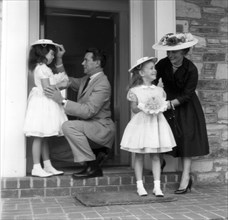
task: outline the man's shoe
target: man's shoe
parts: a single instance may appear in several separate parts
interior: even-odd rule
[[[108,154],[103,152],[99,152],[96,158],[96,160],[99,166],[101,167],[103,164],[108,158]]]
[[[103,172],[101,168],[100,167],[95,169],[90,167],[89,165],[85,173],[77,174],[79,173],[73,173],[72,175],[73,179],[81,179],[88,178],[99,177],[103,176]]]
[[[88,164],[87,162],[80,171],[74,173],[72,173],[76,175],[81,174],[85,174],[87,170],[89,165]]]

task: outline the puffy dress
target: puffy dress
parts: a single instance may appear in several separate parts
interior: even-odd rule
[[[153,86],[146,86],[143,85],[132,88],[128,91],[127,98],[130,101],[134,101],[138,103],[138,107],[143,110],[135,114],[132,113],[132,117],[130,121],[126,127],[120,144],[122,150],[124,150],[136,153],[158,153],[171,151],[176,145],[175,140],[170,127],[162,112],[167,109],[166,95],[164,91],[161,87]]]
[[[53,136],[58,136],[63,135],[61,129],[62,123],[68,120],[68,119],[64,111],[63,107],[51,99],[45,96],[42,88],[41,79],[49,78],[51,85],[55,85],[63,80],[68,80],[67,76],[64,72],[56,74],[54,74],[50,68],[44,64],[37,64],[33,72],[34,78],[35,87],[33,87],[30,93],[28,98],[27,107],[24,126],[24,132],[26,136],[46,137]]]
[[[175,115],[180,128],[182,132],[182,135],[176,139],[177,147],[172,151],[172,155],[176,157],[184,157],[201,156],[205,155],[209,153],[209,147],[206,126],[204,114],[199,100],[197,95],[195,91],[197,86],[198,80],[198,72],[196,67],[191,61],[186,58],[183,59],[182,65],[174,73],[172,68],[172,64],[167,57],[156,63],[157,75],[155,82],[156,84],[161,77],[164,87],[164,89],[167,95],[167,100],[179,99],[180,105],[175,107]],[[164,114],[166,117],[167,110]]]

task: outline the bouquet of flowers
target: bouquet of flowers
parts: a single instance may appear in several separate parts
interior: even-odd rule
[[[174,46],[180,43],[184,43],[188,42],[193,41],[194,38],[191,33],[182,33],[178,34],[168,33],[170,34],[166,34],[160,41],[161,44],[163,45]]]
[[[145,104],[141,103],[139,103],[138,108],[144,111],[145,113],[150,114],[158,114],[158,113],[166,111],[167,109],[168,102],[164,99],[166,98],[158,97],[151,97],[150,100],[149,98]]]

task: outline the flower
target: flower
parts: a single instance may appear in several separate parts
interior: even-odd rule
[[[168,34],[167,34],[160,40],[160,44],[169,46],[173,46],[183,43],[189,42],[194,40],[194,39],[191,33],[182,33],[176,34],[170,33]]]
[[[165,112],[163,111],[167,110],[167,103],[169,102],[165,101],[165,98],[157,97],[151,97],[150,100],[149,98],[145,104],[144,111],[149,114],[158,114],[160,112]]]

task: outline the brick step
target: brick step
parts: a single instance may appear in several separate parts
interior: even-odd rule
[[[74,196],[78,192],[84,192],[107,191],[118,191],[136,189],[134,171],[130,168],[114,168],[104,168],[104,176],[100,177],[85,179],[74,180],[71,176],[71,172],[67,172],[62,176],[55,176],[47,178],[41,178],[28,176],[24,177],[12,178],[1,178],[1,198],[14,198],[37,197],[67,196]],[[176,188],[180,179],[180,173],[172,173],[163,173],[161,177],[161,181],[163,190],[167,190]],[[145,187],[148,189],[152,189],[153,185],[153,177],[149,171],[144,171],[144,177]]]

